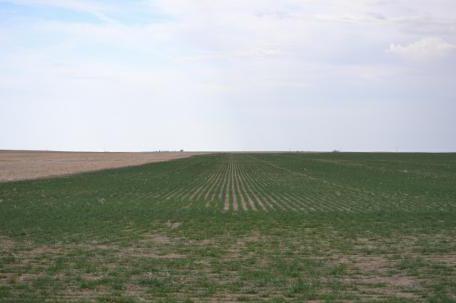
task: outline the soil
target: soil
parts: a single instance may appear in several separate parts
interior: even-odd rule
[[[45,177],[67,175],[90,171],[139,165],[149,163],[166,161],[193,156],[204,153],[192,152],[139,152],[135,153],[131,152],[64,152],[42,151],[6,151],[0,151],[0,182],[43,178]]]

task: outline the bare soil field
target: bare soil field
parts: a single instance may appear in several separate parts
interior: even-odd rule
[[[194,156],[203,153],[191,152],[86,152],[68,152],[46,151],[16,151],[0,150],[0,182],[40,178],[52,176],[66,175],[90,171],[140,165],[148,163],[167,161]]]

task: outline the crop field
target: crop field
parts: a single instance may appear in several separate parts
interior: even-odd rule
[[[0,183],[0,302],[354,302],[456,302],[456,154],[335,153],[215,153],[170,161],[40,180]]]
[[[203,153],[179,152],[138,152],[134,153],[122,152],[69,152],[47,151],[18,151],[0,150],[0,182],[54,177],[64,175],[107,169],[146,164],[184,158]]]

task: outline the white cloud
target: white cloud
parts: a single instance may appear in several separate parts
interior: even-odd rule
[[[456,44],[449,43],[440,38],[432,37],[430,38],[424,38],[415,42],[411,43],[407,45],[395,44],[391,44],[388,50],[391,53],[396,54],[403,57],[408,59],[419,60],[426,60],[443,57],[455,51],[456,51]]]

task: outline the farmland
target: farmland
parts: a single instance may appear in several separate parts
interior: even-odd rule
[[[28,179],[35,179],[53,176],[65,175],[97,170],[124,167],[171,160],[189,157],[202,153],[180,152],[138,152],[134,153],[122,152],[69,152],[47,151],[18,151],[0,150],[0,182],[5,181],[12,181]]]
[[[383,302],[456,302],[456,154],[336,153],[219,153],[133,167],[86,173],[58,178],[0,183],[0,302],[148,302],[300,302],[307,301],[338,302],[342,301]]]

